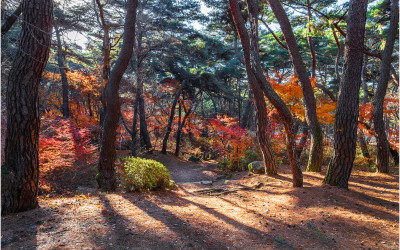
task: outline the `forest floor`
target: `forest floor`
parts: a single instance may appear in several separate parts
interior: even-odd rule
[[[2,217],[2,249],[194,249],[375,249],[399,249],[399,185],[398,174],[379,174],[354,169],[351,177],[348,191],[321,184],[326,170],[320,173],[304,173],[304,188],[292,188],[290,166],[280,165],[277,176],[249,175],[246,171],[224,176],[216,167],[215,162],[192,163],[175,157],[155,154],[148,157],[158,160],[167,166],[176,185],[172,190],[163,191],[126,193],[122,189],[110,194],[101,192],[95,188],[93,167],[83,167],[73,174],[64,170],[56,176],[65,176],[53,182],[52,192],[47,193],[43,191],[39,198],[40,208],[29,211]]]

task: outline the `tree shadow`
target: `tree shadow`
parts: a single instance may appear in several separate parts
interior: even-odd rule
[[[126,194],[122,194],[122,197],[131,202],[131,203],[156,220],[161,222],[170,230],[176,234],[179,238],[179,242],[168,242],[164,243],[164,248],[187,248],[204,249],[202,248],[211,249],[225,249],[231,244],[228,242],[224,242],[224,240],[216,238],[215,235],[210,234],[204,227],[190,224],[188,221],[185,221],[170,211],[162,208],[155,203],[144,197],[143,199],[134,199],[133,195]],[[172,196],[167,204],[181,206],[185,203],[188,204],[187,200],[181,199],[176,196]],[[204,208],[208,213],[208,209]]]
[[[35,209],[6,216],[1,216],[1,249],[38,249],[40,246],[37,239],[39,232],[43,233],[47,233],[58,228],[60,224],[56,219],[58,217],[52,209],[39,207]],[[41,245],[46,244],[45,240]],[[50,227],[48,222],[52,222]],[[59,223],[54,223],[55,221]]]

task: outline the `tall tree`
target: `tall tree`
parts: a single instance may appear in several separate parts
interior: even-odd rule
[[[334,155],[332,160],[329,165],[327,173],[324,182],[330,185],[338,186],[342,188],[348,188],[348,183],[355,158],[356,148],[359,107],[359,94],[361,83],[361,77],[363,57],[364,40],[367,6],[368,0],[351,0],[349,4],[349,12],[347,22],[347,34],[345,42],[345,51],[343,71],[341,78],[337,109],[335,118],[334,141]]]
[[[374,127],[377,139],[377,156],[376,167],[378,172],[387,173],[389,170],[389,161],[390,149],[385,130],[385,124],[383,118],[383,105],[390,76],[391,61],[395,40],[398,33],[399,13],[398,0],[392,0],[391,2],[390,11],[391,15],[390,19],[390,23],[388,33],[382,57],[380,72],[380,76],[378,86],[375,94],[373,115]]]
[[[277,168],[273,156],[268,134],[267,135],[268,120],[266,106],[263,93],[251,68],[250,57],[250,41],[245,25],[244,20],[241,13],[238,5],[237,0],[230,0],[230,8],[236,27],[238,33],[242,43],[245,65],[248,77],[249,85],[252,90],[254,95],[257,112],[257,132],[258,142],[260,146],[262,152],[266,170],[266,174],[272,175],[277,173]]]
[[[57,45],[57,61],[59,69],[61,75],[62,85],[62,113],[64,118],[68,118],[70,114],[69,105],[69,98],[68,81],[66,73],[63,55],[62,47],[60,30],[59,26],[57,22],[58,21],[57,19],[54,23],[55,33],[56,33]]]
[[[116,132],[120,116],[120,105],[119,94],[118,94],[120,82],[132,56],[134,44],[135,36],[136,8],[137,10],[138,0],[128,0],[126,8],[127,11],[124,28],[124,38],[121,50],[117,60],[111,72],[105,88],[105,96],[107,104],[104,121],[102,143],[98,168],[99,173],[96,177],[99,186],[104,190],[111,191],[115,191],[116,187],[116,183],[114,167],[114,163],[116,155],[116,150],[115,146],[116,140]]]
[[[170,115],[168,122],[166,134],[165,134],[162,145],[162,149],[161,153],[164,154],[166,154],[167,146],[168,139],[170,134],[172,130],[172,124],[175,114],[176,105],[187,80],[183,80],[176,94],[172,104]],[[181,125],[179,124],[178,124],[179,126]]]
[[[144,14],[144,9],[147,2],[145,1],[141,1],[138,8],[138,14],[136,25],[136,42],[135,46],[136,66],[135,72],[136,74],[136,97],[138,105],[138,111],[140,126],[140,148],[145,148],[149,151],[152,147],[148,130],[147,125],[145,109],[145,105],[143,89],[143,66],[144,60],[146,55],[143,50],[143,40],[145,32],[145,26],[146,18]]]
[[[312,86],[305,67],[303,60],[299,51],[293,31],[286,13],[279,0],[268,0],[270,6],[276,17],[279,23],[287,44],[291,60],[293,64],[295,72],[299,80],[303,94],[305,106],[305,115],[311,138],[311,142],[309,158],[307,167],[307,171],[321,171],[323,159],[323,140],[322,131],[317,117],[316,108],[316,102]]]
[[[258,10],[255,0],[247,0],[251,32],[250,33],[250,48],[251,68],[257,80],[257,83],[260,87],[265,95],[277,110],[284,124],[287,140],[287,150],[292,171],[293,179],[293,187],[303,187],[303,178],[301,168],[295,153],[296,147],[294,123],[292,115],[282,99],[277,94],[266,79],[263,73],[259,56],[258,20]]]
[[[34,208],[38,206],[37,200],[39,172],[38,150],[39,128],[40,123],[38,105],[39,107],[38,89],[42,74],[48,59],[51,42],[51,29],[53,18],[53,1],[49,0],[24,0],[22,4],[23,20],[20,38],[19,48],[9,75],[7,89],[6,93],[7,97],[7,129],[5,149],[5,159],[4,164],[1,168],[2,176],[2,192],[1,196],[2,214],[7,214],[26,210]]]

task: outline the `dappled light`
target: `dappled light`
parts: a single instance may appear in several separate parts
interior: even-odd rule
[[[1,53],[1,249],[399,249],[399,67],[398,42],[399,0],[312,1],[308,0],[133,0],[117,1],[95,0],[70,1],[52,0],[2,0],[1,13],[2,32]]]

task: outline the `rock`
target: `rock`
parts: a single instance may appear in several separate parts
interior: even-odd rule
[[[190,156],[188,160],[194,162],[199,162],[200,160],[200,158],[196,157],[192,155],[193,156]]]
[[[265,166],[263,161],[255,161],[251,163],[248,166],[249,171],[254,173],[257,174],[265,174]]]
[[[201,181],[200,183],[204,185],[212,185],[213,182],[211,181]]]

